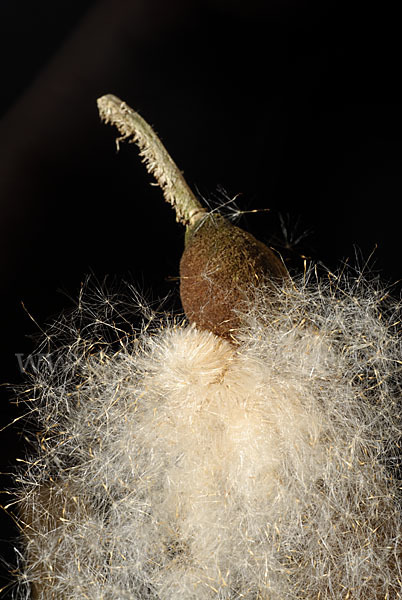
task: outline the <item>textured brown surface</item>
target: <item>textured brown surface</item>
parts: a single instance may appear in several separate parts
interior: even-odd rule
[[[240,324],[240,318],[236,311],[244,309],[244,304],[250,296],[255,287],[263,281],[277,283],[288,276],[286,269],[278,257],[264,244],[248,233],[230,223],[218,215],[209,215],[202,223],[189,232],[185,250],[180,263],[180,292],[183,307],[188,320],[202,329],[206,329],[225,338],[232,338]]]

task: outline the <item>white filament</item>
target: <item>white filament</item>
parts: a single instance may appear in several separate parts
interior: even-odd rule
[[[119,348],[107,345],[97,329],[105,317],[93,317],[93,307],[79,309],[76,332],[70,322],[63,327],[71,339],[55,356],[50,369],[35,374],[33,403],[39,415],[38,448],[22,478],[21,511],[26,560],[17,597],[29,597],[29,582],[34,582],[35,598],[110,600],[240,600],[323,600],[327,599],[392,600],[402,597],[399,490],[392,462],[400,435],[401,346],[398,332],[399,308],[386,299],[378,287],[350,275],[321,282],[300,282],[280,293],[280,308],[273,311],[261,290],[257,292],[236,346],[185,324],[164,322],[147,328],[138,336],[121,337]],[[113,305],[106,301],[107,329],[113,329]],[[93,323],[93,333],[78,321],[87,310]]]

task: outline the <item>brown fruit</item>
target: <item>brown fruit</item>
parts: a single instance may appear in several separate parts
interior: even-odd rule
[[[237,331],[241,324],[241,312],[245,312],[257,286],[264,282],[266,291],[274,296],[275,285],[288,278],[287,270],[279,258],[266,246],[250,234],[235,226],[216,213],[208,213],[191,191],[182,174],[149,124],[137,113],[117,97],[109,94],[98,99],[98,105],[101,116],[105,121],[115,124],[124,139],[130,138],[137,143],[148,171],[154,175],[164,194],[165,198],[175,209],[177,220],[187,227],[186,244],[180,265],[180,291],[183,307],[188,320],[202,329],[210,330],[215,334],[234,341]]]
[[[189,321],[222,337],[233,340],[241,323],[241,312],[246,310],[246,303],[250,301],[255,288],[263,282],[272,285],[272,290],[288,276],[287,270],[279,258],[267,246],[245,231],[233,225],[220,215],[209,213],[188,229],[186,236],[186,245],[180,264],[180,294],[184,311]]]

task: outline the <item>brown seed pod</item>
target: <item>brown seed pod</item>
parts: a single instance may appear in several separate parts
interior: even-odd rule
[[[113,95],[107,95],[97,100],[101,117],[116,126],[122,135],[121,139],[130,138],[137,143],[148,170],[154,175],[164,194],[166,200],[175,208],[177,219],[187,227],[185,248],[180,265],[180,292],[183,308],[189,322],[222,337],[233,340],[240,325],[240,312],[245,310],[245,305],[256,286],[263,281],[268,290],[272,283],[272,293],[278,284],[289,277],[287,270],[281,260],[264,244],[250,234],[235,226],[216,213],[208,213],[193,194],[176,165],[149,124],[127,105]]]
[[[241,323],[240,314],[255,289],[261,282],[272,283],[272,291],[283,279],[288,277],[287,270],[279,258],[265,245],[249,233],[233,225],[221,216],[209,213],[189,229],[186,235],[186,245],[180,264],[180,294],[183,307],[188,320],[202,329],[206,329],[222,337],[233,339]]]

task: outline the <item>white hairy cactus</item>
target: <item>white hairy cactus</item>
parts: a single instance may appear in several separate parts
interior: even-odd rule
[[[48,362],[40,361],[25,398],[34,415],[35,448],[19,478],[19,519],[24,547],[17,598],[116,600],[396,600],[402,598],[399,446],[401,437],[401,308],[380,285],[349,269],[338,275],[326,272],[319,276],[314,269],[299,279],[291,279],[285,268],[276,268],[283,281],[253,277],[230,318],[239,328],[226,330],[221,337],[190,323],[146,310],[141,331],[119,325],[124,315],[118,302],[98,293],[98,303],[85,289],[72,319],[63,318],[47,333]],[[170,201],[179,204],[187,192],[185,182],[176,179],[171,160],[167,177],[157,162],[165,150],[149,153],[147,129],[139,144]],[[100,102],[107,119],[117,121],[124,137],[132,133],[124,119],[136,119],[134,112],[112,96]],[[179,210],[180,220],[192,226],[205,217],[205,210],[191,200]],[[140,309],[137,295],[128,304],[132,313]],[[261,245],[252,237],[253,250]],[[200,278],[208,274],[207,264]]]
[[[95,323],[74,331],[74,322],[82,323],[86,303],[80,302],[77,316],[64,327],[71,339],[52,358],[49,369],[36,373],[32,399],[39,418],[39,453],[31,458],[21,493],[26,553],[22,584],[34,582],[35,598],[146,599],[328,599],[353,598],[364,600],[401,597],[400,530],[397,483],[392,463],[400,433],[400,342],[396,334],[399,309],[384,296],[381,290],[349,275],[330,278],[327,284],[303,281],[283,290],[275,314],[264,302],[264,290],[259,288],[237,346],[188,324],[165,322],[120,340],[120,348],[99,346],[99,326],[106,316],[87,311]],[[109,323],[114,321],[113,304],[104,300]],[[57,324],[57,338],[64,337]]]

